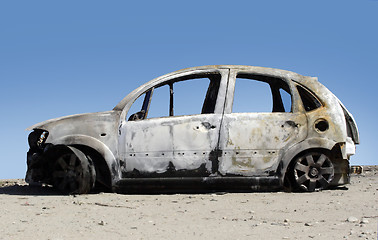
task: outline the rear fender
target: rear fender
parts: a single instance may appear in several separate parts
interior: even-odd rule
[[[279,165],[277,170],[277,174],[279,175],[282,185],[283,184],[286,171],[290,164],[293,159],[301,153],[310,149],[323,149],[331,151],[336,144],[337,143],[333,141],[328,139],[320,138],[309,138],[291,147],[287,150],[285,152],[282,157]]]

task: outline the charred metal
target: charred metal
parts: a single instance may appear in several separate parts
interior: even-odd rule
[[[196,188],[207,190],[247,189],[252,190],[274,190],[286,188],[290,190],[315,191],[349,183],[349,159],[355,152],[355,145],[359,143],[359,133],[353,117],[337,97],[333,94],[315,78],[277,69],[234,65],[218,65],[188,68],[156,78],[134,90],[110,111],[73,115],[50,120],[32,126],[28,139],[30,148],[27,154],[27,166],[26,181],[32,184],[50,184],[65,193],[86,193],[94,189],[106,189],[119,192],[131,192],[140,191],[140,187],[155,191],[169,190],[178,191]],[[199,94],[187,92],[191,85]],[[159,105],[158,99],[166,99],[166,105]],[[252,98],[265,92],[265,98]],[[259,108],[268,105],[266,109]]]

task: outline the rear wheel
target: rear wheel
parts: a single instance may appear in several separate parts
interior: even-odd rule
[[[57,158],[53,166],[52,178],[53,186],[63,193],[72,194],[83,194],[87,193],[94,187],[95,179],[95,171],[93,163],[89,156],[87,156],[79,150],[73,147],[68,147],[67,151],[66,151]]]
[[[322,190],[327,188],[333,179],[334,175],[334,167],[329,157],[325,153],[317,152],[309,152],[296,159],[292,169],[294,177],[294,183],[300,190],[305,191],[312,192],[318,190]]]

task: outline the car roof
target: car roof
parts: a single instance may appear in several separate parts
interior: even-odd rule
[[[142,85],[133,91],[129,94],[116,105],[113,110],[122,110],[125,106],[132,98],[136,93],[140,91],[144,91],[154,86],[163,82],[168,78],[172,77],[175,75],[180,75],[186,72],[191,72],[207,70],[224,69],[236,70],[241,71],[246,71],[257,74],[265,75],[273,77],[291,79],[295,81],[304,85],[308,82],[316,82],[318,78],[314,77],[304,76],[294,72],[274,68],[260,67],[256,66],[238,65],[206,65],[204,66],[192,67],[183,69],[166,74],[158,77]]]

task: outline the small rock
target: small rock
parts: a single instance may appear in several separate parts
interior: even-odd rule
[[[104,226],[105,224],[105,223],[102,219],[99,223],[98,221],[98,225]]]
[[[353,223],[358,222],[358,218],[352,216],[347,219],[348,222],[352,222]]]
[[[284,219],[284,222],[287,223],[289,222],[289,219]]]
[[[353,230],[352,229],[349,233],[349,235],[351,235],[355,234],[355,231]]]
[[[303,225],[308,226],[312,226],[312,224],[310,223],[306,223]]]
[[[363,224],[368,224],[369,222],[370,221],[366,218],[362,218],[360,223]]]
[[[216,192],[215,195],[223,195],[227,194],[227,192]]]

